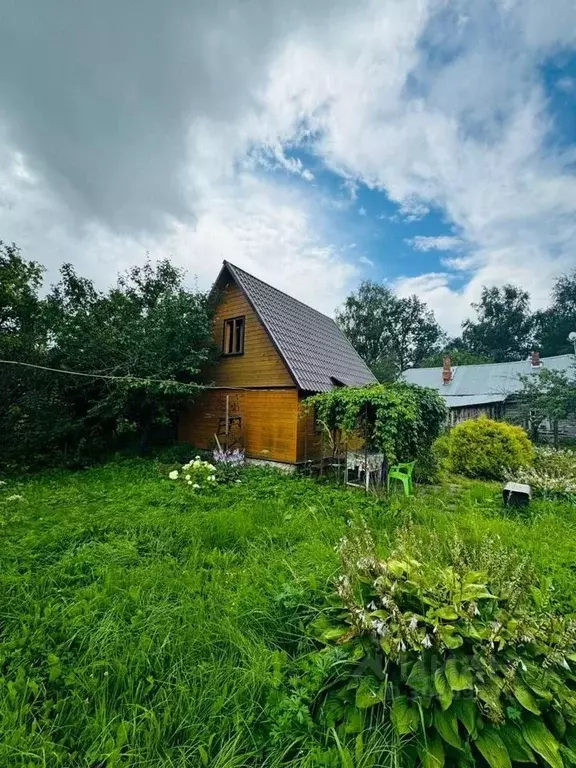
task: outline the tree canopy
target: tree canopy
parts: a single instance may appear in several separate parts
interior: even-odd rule
[[[544,356],[573,353],[574,345],[568,339],[570,332],[576,332],[576,268],[570,273],[560,277],[555,284],[552,293],[551,307],[535,314],[536,333],[540,350]]]
[[[365,280],[346,300],[343,309],[337,313],[337,322],[380,381],[393,380],[405,369],[416,365],[426,356],[440,349],[443,338],[443,333],[432,311],[415,295],[403,298],[397,297],[388,286]]]
[[[503,362],[521,359],[530,353],[533,347],[534,320],[530,310],[530,296],[527,292],[515,286],[508,284],[501,287],[483,288],[480,302],[471,304],[477,315],[476,320],[468,319],[463,324],[462,339],[464,348],[474,353],[493,358],[494,362]]]
[[[211,315],[206,294],[185,288],[184,273],[165,259],[154,265],[148,261],[119,276],[116,286],[102,292],[90,280],[78,275],[69,263],[62,266],[59,280],[44,298],[39,297],[42,270],[37,264],[25,260],[15,246],[0,249],[0,306],[1,348],[3,359],[20,360],[52,368],[115,378],[82,377],[4,365],[0,366],[0,428],[4,436],[0,456],[6,463],[24,461],[30,464],[66,460],[74,462],[117,444],[122,437],[137,436],[145,450],[150,431],[169,426],[181,398],[193,396],[198,372],[212,354],[210,338]]]

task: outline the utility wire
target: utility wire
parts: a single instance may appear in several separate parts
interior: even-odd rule
[[[0,364],[15,365],[58,373],[72,375],[94,379],[97,378],[109,380],[126,381],[133,381],[145,383],[172,384],[176,384],[194,389],[203,390],[257,391],[274,391],[288,387],[252,387],[230,386],[205,385],[194,383],[185,383],[174,380],[167,380],[129,376],[117,376],[109,374],[103,374],[89,373],[64,369],[59,369],[20,361],[4,360],[0,359]],[[495,392],[493,393],[482,393],[482,395],[475,393],[465,394],[467,393],[452,394],[448,393],[442,396],[457,397],[475,397],[486,395],[490,396],[507,394],[502,392]]]
[[[199,390],[217,390],[252,391],[256,389],[260,391],[276,391],[277,388],[226,386],[207,385],[179,382],[175,380],[167,380],[129,376],[118,376],[106,374],[89,373],[64,369],[60,369],[20,361],[6,360],[0,359],[0,364],[14,365],[64,374],[86,377],[92,379],[101,379],[123,381],[132,381],[145,383],[174,384]]]

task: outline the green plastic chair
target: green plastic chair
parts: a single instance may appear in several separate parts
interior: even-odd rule
[[[389,467],[387,478],[387,490],[390,491],[390,481],[393,479],[399,480],[403,486],[405,495],[410,496],[413,492],[413,485],[412,474],[416,461],[406,463],[400,463]]]

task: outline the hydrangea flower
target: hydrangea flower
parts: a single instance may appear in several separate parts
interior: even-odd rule
[[[178,478],[179,474],[177,470],[174,470],[169,473],[169,478],[173,480],[179,479]]]

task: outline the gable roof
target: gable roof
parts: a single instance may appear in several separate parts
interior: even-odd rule
[[[411,369],[404,371],[402,375],[405,380],[411,383],[436,389],[445,399],[447,406],[450,408],[504,401],[508,396],[522,390],[521,375],[537,375],[542,368],[559,371],[576,373],[574,369],[574,355],[561,355],[539,359],[542,367],[533,369],[530,359],[521,361],[489,364],[457,366],[452,366],[452,381],[445,386],[442,382],[442,367]]]
[[[228,273],[241,289],[265,328],[298,387],[303,390],[315,392],[328,391],[339,385],[359,386],[377,383],[376,379],[334,321],[328,317],[262,281],[224,260],[222,269],[215,283],[216,288]]]

